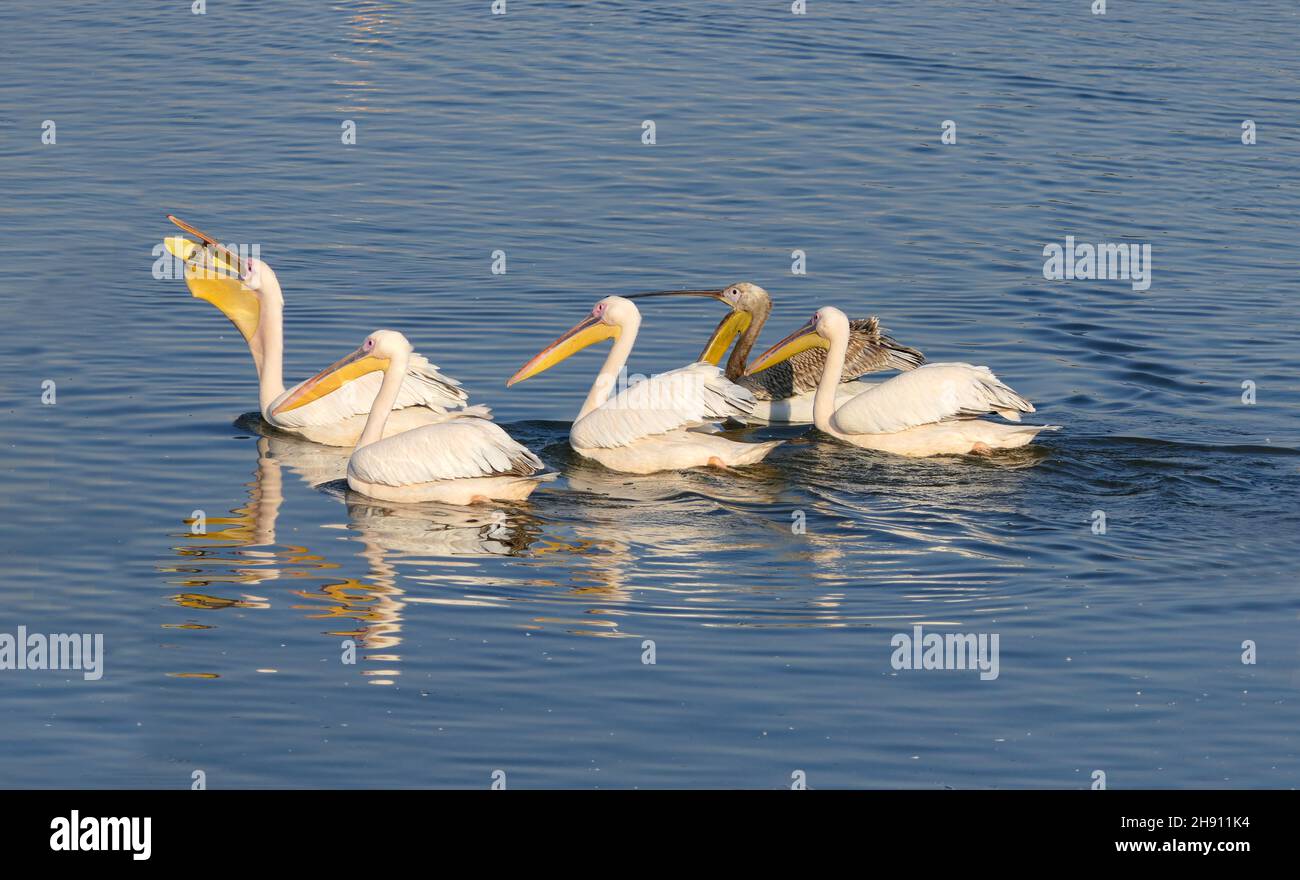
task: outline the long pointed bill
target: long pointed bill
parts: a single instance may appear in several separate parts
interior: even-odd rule
[[[818,333],[816,327],[816,318],[778,342],[749,364],[746,370],[746,375],[750,375],[775,365],[811,348],[829,348],[829,342]]]
[[[617,338],[621,329],[614,325],[606,324],[593,314],[575,326],[521,367],[507,382],[508,387],[538,374],[591,345],[609,338]]]
[[[716,366],[725,354],[736,336],[745,331],[749,326],[752,320],[752,316],[749,312],[741,310],[734,310],[722,319],[707,343],[701,355],[699,360]]]
[[[355,351],[301,384],[272,411],[272,415],[279,415],[306,405],[337,390],[345,384],[371,372],[387,370],[390,360],[375,356],[363,347]]]
[[[711,298],[726,302],[722,299],[723,288],[711,289],[665,290],[639,293],[626,295],[625,298],[634,300],[644,298],[671,296],[691,296]]]

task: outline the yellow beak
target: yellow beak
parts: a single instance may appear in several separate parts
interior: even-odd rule
[[[817,332],[815,318],[805,325],[778,342],[749,364],[746,370],[746,375],[750,375],[782,362],[804,351],[814,348],[829,349],[829,342]]]
[[[187,262],[194,256],[195,252],[199,250],[199,245],[183,236],[177,235],[164,238],[164,243],[167,249],[174,257]]]
[[[247,287],[237,278],[219,275],[206,268],[202,268],[187,262],[185,273],[186,283],[193,296],[210,302],[231,320],[246,341],[250,341],[256,332],[260,321],[260,301],[256,292]]]
[[[593,315],[586,318],[539,353],[516,372],[507,382],[508,387],[542,372],[587,347],[603,340],[620,336],[620,328],[615,325],[606,324]]]
[[[251,342],[260,322],[260,301],[256,292],[242,285],[239,257],[213,238],[172,215],[166,215],[172,223],[201,239],[201,245],[182,236],[171,236],[164,239],[164,243],[169,252],[185,262],[185,280],[193,296],[212,303],[233,323],[247,342]]]
[[[306,405],[337,390],[345,384],[371,372],[387,370],[391,360],[375,356],[363,347],[348,355],[301,384],[272,411],[272,415],[279,415]]]
[[[718,364],[726,353],[735,337],[746,330],[752,321],[752,316],[748,311],[736,310],[724,317],[710,338],[699,360],[714,365]]]

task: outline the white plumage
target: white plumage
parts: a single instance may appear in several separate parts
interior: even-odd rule
[[[521,500],[528,497],[540,483],[556,478],[556,473],[543,474],[543,461],[489,419],[490,412],[479,406],[451,412],[437,412],[420,405],[424,422],[400,433],[386,434],[398,398],[410,391],[412,370],[434,389],[441,377],[422,357],[416,362],[407,338],[395,331],[379,330],[369,335],[360,349],[298,387],[274,408],[273,416],[280,417],[308,407],[325,396],[338,393],[333,383],[345,376],[383,376],[377,385],[372,383],[373,395],[365,422],[347,467],[348,487],[371,498],[402,503],[436,502],[464,505],[494,500]]]
[[[366,483],[398,487],[431,482],[493,476],[529,476],[544,469],[544,464],[535,454],[514,440],[496,423],[480,418],[456,415],[443,422],[429,425],[383,439],[358,449],[353,454],[348,467],[349,482],[356,480]]]
[[[964,363],[933,363],[897,375],[860,393],[834,411],[832,423],[837,430],[852,434],[887,434],[957,418],[965,418],[997,413],[1013,421],[1020,421],[1020,413],[1035,412],[1033,405],[1003,383],[985,366],[975,366]]]
[[[573,424],[570,435],[573,446],[583,448],[610,448],[627,446],[639,440],[687,428],[697,427],[731,418],[743,419],[751,413],[755,405],[754,395],[748,390],[726,379],[720,367],[705,363],[696,363],[650,377],[628,387]]]

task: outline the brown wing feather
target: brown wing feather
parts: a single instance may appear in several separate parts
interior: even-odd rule
[[[888,369],[903,371],[912,370],[926,362],[921,351],[902,345],[881,331],[877,317],[850,321],[850,339],[841,382],[850,382],[867,373]],[[811,348],[767,369],[741,379],[739,383],[750,389],[758,399],[776,400],[815,390],[826,360],[826,351],[821,348]]]

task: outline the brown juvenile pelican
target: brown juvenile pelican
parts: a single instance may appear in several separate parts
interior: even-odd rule
[[[825,350],[812,347],[757,373],[746,375],[748,358],[771,311],[771,297],[764,288],[749,282],[741,282],[719,289],[659,291],[632,295],[628,298],[683,295],[714,298],[730,306],[731,312],[720,321],[698,360],[717,365],[734,339],[740,337],[728,359],[725,371],[726,378],[749,389],[758,402],[749,418],[756,422],[802,424],[812,423],[814,395],[826,360]],[[926,361],[921,351],[900,344],[882,332],[877,317],[850,321],[850,337],[837,401],[846,402],[874,385],[856,380],[863,374],[887,369],[910,371]]]

